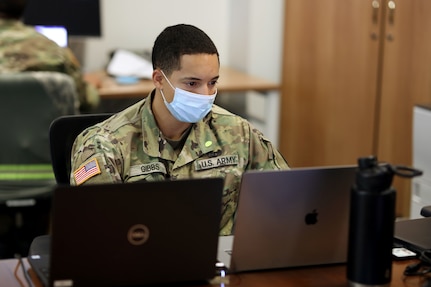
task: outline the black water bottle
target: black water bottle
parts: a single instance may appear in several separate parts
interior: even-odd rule
[[[389,165],[379,165],[376,158],[372,156],[358,159],[359,168],[356,175],[356,181],[351,190],[349,229],[349,238],[347,270],[347,277],[351,286],[387,286],[391,280],[392,260],[392,250],[395,215],[396,192],[391,186],[394,173]]]
[[[421,174],[421,172],[410,168],[402,167],[395,167],[388,164],[379,164],[376,157],[371,156],[358,159],[358,170],[356,176],[356,181],[351,190],[349,229],[349,237],[347,267],[347,276],[350,286],[360,287],[369,286],[388,286],[391,280],[392,268],[392,253],[395,217],[396,191],[391,187],[394,174],[406,177],[412,177]],[[404,174],[402,171],[408,171]]]

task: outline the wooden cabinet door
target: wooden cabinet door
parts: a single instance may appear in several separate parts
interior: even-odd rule
[[[367,156],[373,153],[374,137],[376,118],[376,95],[378,78],[380,29],[382,18],[381,8],[372,5],[373,1],[363,0],[285,0],[285,13],[284,49],[280,121],[280,150],[292,167],[346,164],[356,164],[358,157]]]
[[[431,16],[431,1],[427,0],[300,0],[285,0],[285,21],[280,134],[280,149],[292,167],[343,164],[355,164],[358,157],[375,154],[379,160],[393,164],[412,165],[412,113],[414,104],[431,102]],[[410,180],[394,177],[394,186],[398,192],[397,201],[397,216],[408,216],[410,200]]]
[[[413,108],[416,103],[431,103],[431,0],[400,0],[390,1],[386,0],[384,5],[386,6],[384,42],[384,50],[383,55],[380,108],[377,150],[379,159],[395,164],[412,166],[412,128]],[[410,201],[410,180],[395,177],[394,186],[398,192],[397,199],[397,210],[406,217],[409,213]]]

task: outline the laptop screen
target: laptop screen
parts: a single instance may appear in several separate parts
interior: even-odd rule
[[[56,43],[61,47],[67,47],[68,43],[68,34],[66,28],[61,26],[48,26],[36,25],[34,27],[37,31]]]

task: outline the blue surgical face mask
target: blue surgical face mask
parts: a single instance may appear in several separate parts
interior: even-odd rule
[[[204,95],[193,93],[187,91],[173,86],[165,75],[163,71],[161,71],[163,75],[167,81],[174,91],[174,97],[172,102],[170,103],[167,102],[162,90],[160,90],[162,96],[165,104],[167,108],[174,117],[178,120],[182,122],[195,123],[199,121],[205,117],[211,109],[216,97],[217,91],[212,95]]]

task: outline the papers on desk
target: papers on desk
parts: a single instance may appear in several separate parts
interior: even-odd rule
[[[136,54],[132,52],[125,50],[120,49],[116,50],[111,60],[108,65],[107,70],[108,74],[117,77],[133,77],[150,79],[152,76],[153,68],[151,62]]]

